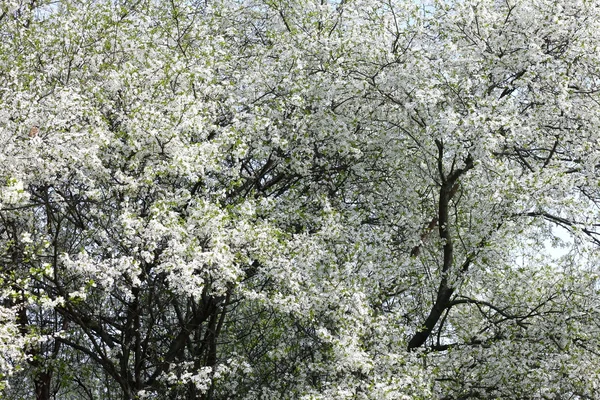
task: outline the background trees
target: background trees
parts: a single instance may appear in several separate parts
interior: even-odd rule
[[[594,398],[598,375],[597,200],[598,54],[598,9],[592,1],[463,2],[363,1],[323,2],[276,2],[5,2],[0,13],[0,91],[2,183],[0,190],[1,294],[0,362],[5,398],[118,399],[161,398],[186,399],[446,398]]]

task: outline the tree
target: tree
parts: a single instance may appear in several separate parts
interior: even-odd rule
[[[261,1],[66,1],[4,2],[0,12],[0,129],[2,172],[0,191],[0,319],[0,360],[5,398],[68,399],[399,399],[594,398],[599,375],[598,276],[598,149],[600,56],[597,35],[600,24],[599,8],[590,0],[481,1]]]

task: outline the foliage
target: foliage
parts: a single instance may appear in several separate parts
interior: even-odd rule
[[[0,9],[0,144],[0,374],[4,398],[71,399],[531,399],[594,398],[600,376],[598,257],[600,82],[600,8],[591,0],[466,1],[350,0],[323,2],[310,0],[132,1],[2,1]]]

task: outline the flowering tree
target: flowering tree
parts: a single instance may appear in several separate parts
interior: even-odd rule
[[[4,399],[400,399],[593,398],[598,389],[600,340],[597,257],[598,245],[600,86],[600,10],[592,0],[434,1],[423,3],[405,0],[292,1],[34,1],[5,1],[0,8],[0,161],[0,374]]]

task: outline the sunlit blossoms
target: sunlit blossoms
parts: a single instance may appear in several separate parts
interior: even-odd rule
[[[0,3],[0,389],[5,399],[497,399],[596,399],[600,374],[599,210],[600,200],[600,7],[592,0],[432,1],[394,0],[292,1],[38,1]]]

